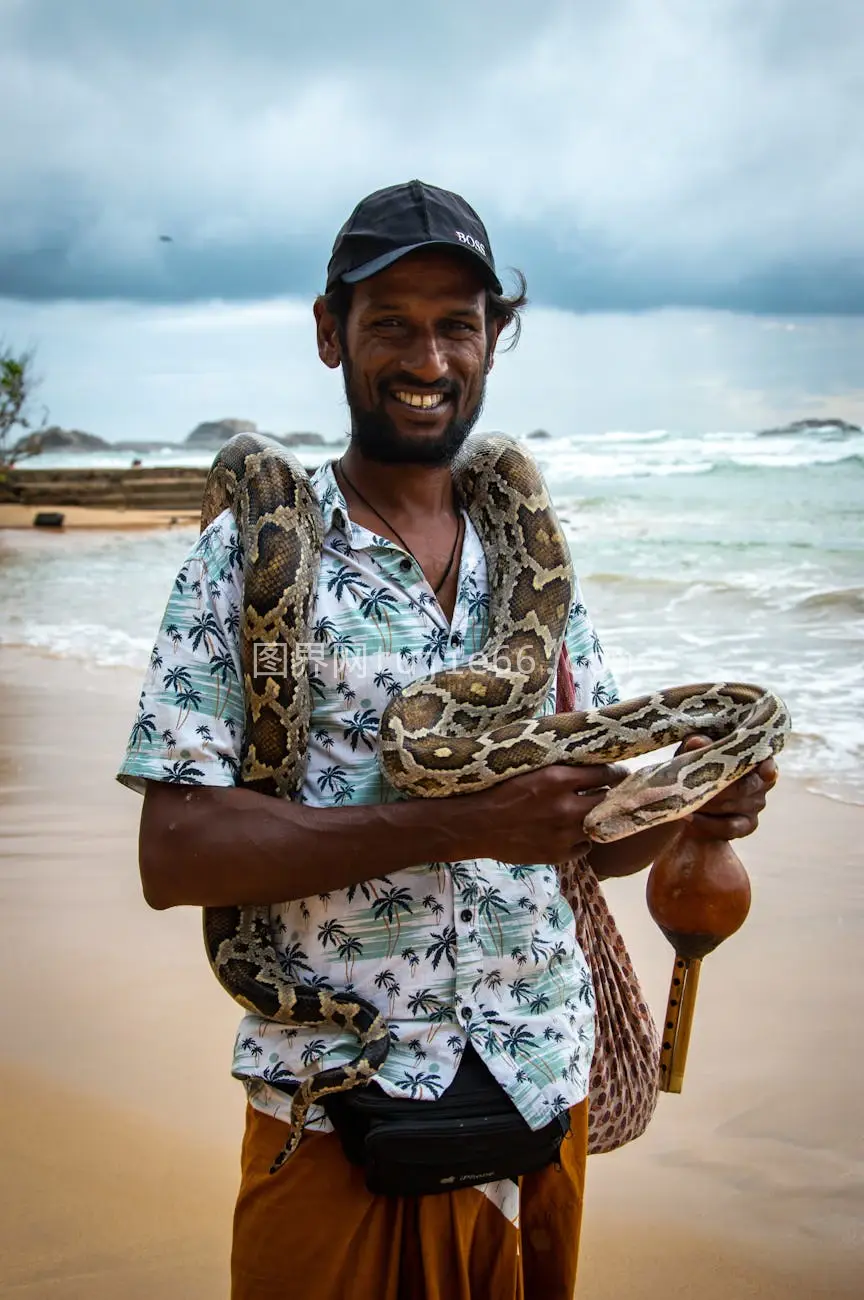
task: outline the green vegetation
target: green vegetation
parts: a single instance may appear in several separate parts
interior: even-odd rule
[[[34,354],[31,350],[18,353],[0,341],[0,477],[13,466],[16,460],[35,454],[35,449],[15,450],[13,438],[17,431],[24,435],[33,428],[31,413],[33,394],[39,382],[34,370]],[[44,427],[45,415],[39,427]]]

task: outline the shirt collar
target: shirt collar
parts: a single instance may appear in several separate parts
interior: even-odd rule
[[[333,530],[340,531],[350,544],[356,542],[353,525],[349,516],[347,504],[334,473],[332,461],[325,461],[311,476],[311,483],[318,500],[322,515],[325,537]],[[472,569],[483,559],[483,553],[473,527],[466,526],[466,535],[463,544],[463,554],[462,567],[466,569],[469,564]],[[466,525],[468,524],[468,517],[466,513]]]

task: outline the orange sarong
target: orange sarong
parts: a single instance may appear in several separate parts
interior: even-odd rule
[[[242,1179],[235,1213],[232,1261],[232,1300],[474,1300],[572,1300],[575,1289],[587,1147],[587,1101],[571,1110],[571,1133],[561,1146],[561,1164],[521,1178],[518,1186],[508,1181],[426,1197],[383,1197],[367,1192],[361,1170],[346,1161],[336,1134],[308,1133],[279,1174],[271,1177],[268,1170],[285,1137],[285,1124],[248,1107],[241,1161]]]

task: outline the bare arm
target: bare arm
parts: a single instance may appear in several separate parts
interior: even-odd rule
[[[155,909],[185,904],[216,907],[242,903],[274,903],[330,891],[424,862],[490,857],[511,863],[562,862],[588,846],[582,827],[585,815],[624,774],[622,769],[600,766],[579,769],[555,767],[513,779],[485,792],[444,799],[417,799],[388,804],[319,809],[276,799],[247,789],[149,783],[145,796],[139,842],[139,861],[145,899]]]
[[[242,903],[273,903],[335,890],[421,862],[454,860],[470,854],[471,822],[465,799],[448,801],[457,805],[444,818],[436,800],[414,800],[390,804],[321,809],[295,804],[240,788],[188,787],[151,782],[146,790],[139,841],[139,860],[145,899],[156,909],[182,904],[218,906]]]
[[[652,863],[668,846],[681,829],[680,821],[636,833],[624,839],[606,844],[591,844],[588,860],[596,876],[600,880],[634,874]]]
[[[627,772],[618,766],[598,766],[581,768],[554,767],[513,779],[482,793],[443,799],[413,799],[390,804],[318,809],[265,796],[246,789],[148,783],[141,820],[139,860],[145,898],[152,907],[162,909],[177,905],[220,906],[242,903],[273,903],[339,889],[419,863],[489,857],[513,864],[564,861],[589,848],[583,828],[584,817]],[[732,839],[752,834],[778,771],[769,759],[685,821],[649,829],[612,844],[590,846],[590,861],[599,879],[636,873],[653,861],[685,826],[689,835],[712,839]],[[691,737],[684,749],[706,743]]]

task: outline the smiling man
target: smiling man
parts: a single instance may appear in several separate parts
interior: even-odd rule
[[[359,994],[387,1016],[392,1044],[384,1066],[357,1106],[333,1104],[311,1111],[301,1145],[276,1177],[268,1170],[285,1137],[292,1091],[313,1072],[351,1060],[356,1048],[351,1035],[245,1017],[237,1035],[233,1071],[246,1085],[248,1106],[232,1257],[233,1300],[302,1294],[312,1300],[569,1300],[575,1286],[586,1150],[588,1076],[594,1041],[593,983],[553,866],[588,849],[583,820],[621,774],[611,767],[549,768],[478,794],[435,800],[399,800],[382,780],[377,759],[377,725],[389,698],[416,677],[462,663],[486,643],[490,591],[480,540],[454,493],[451,461],[477,420],[501,331],[518,323],[525,287],[508,299],[497,276],[486,229],[463,198],[414,180],[364,198],[338,235],[315,316],[320,359],[343,373],[352,426],[349,450],[314,476],[325,532],[310,646],[312,712],[307,771],[298,801],[281,801],[238,786],[244,713],[239,641],[243,559],[235,522],[227,510],[208,527],[179,573],[154,650],[121,780],[145,792],[139,860],[145,896],[152,907],[269,904],[286,980]],[[775,772],[770,762],[708,805],[691,823],[691,833],[727,839],[752,832]],[[616,698],[578,588],[566,636],[580,706]],[[589,852],[598,875],[626,874],[648,864],[671,837],[665,826]]]

